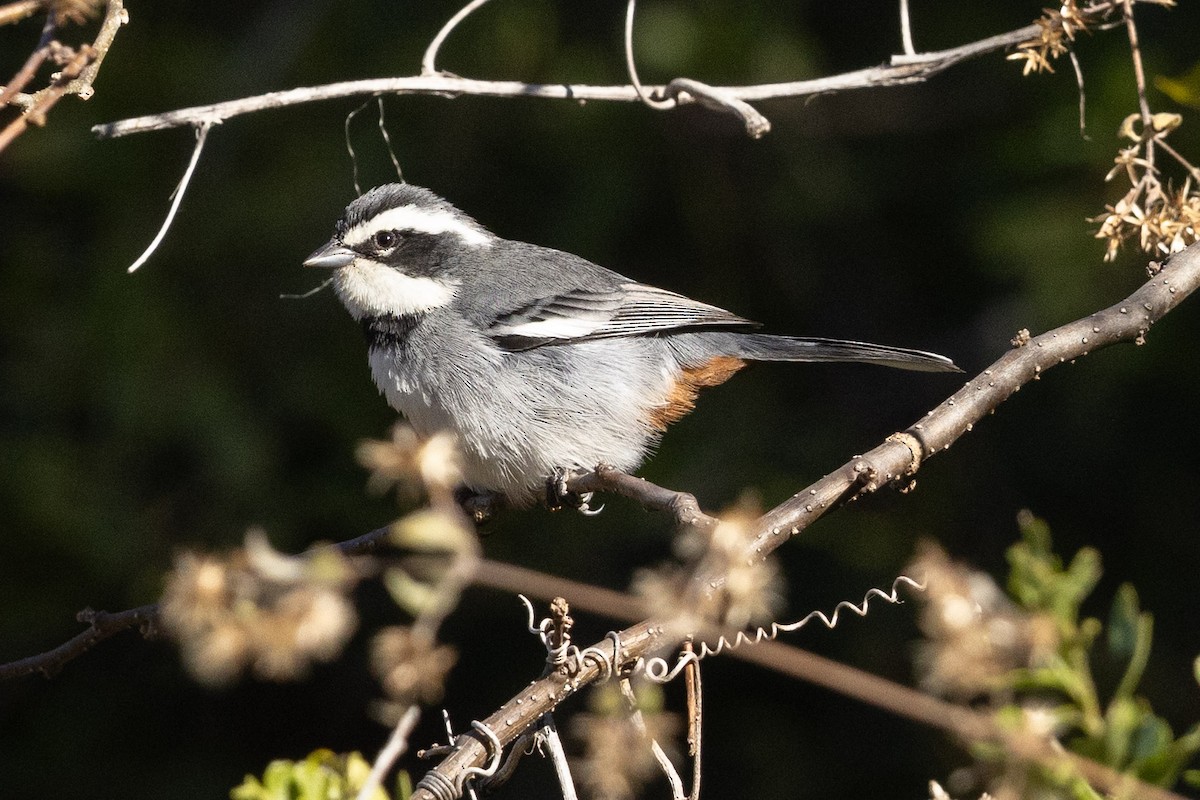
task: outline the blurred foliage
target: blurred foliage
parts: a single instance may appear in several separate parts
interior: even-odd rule
[[[1200,63],[1198,63],[1186,73],[1176,78],[1163,75],[1155,76],[1155,86],[1174,101],[1179,104],[1193,108],[1200,108]]]
[[[1170,788],[1182,777],[1194,786],[1195,771],[1184,772],[1200,750],[1200,723],[1194,723],[1178,738],[1167,721],[1153,712],[1150,701],[1137,693],[1149,661],[1153,624],[1152,614],[1140,610],[1137,591],[1127,582],[1116,591],[1106,627],[1099,619],[1082,615],[1082,605],[1101,579],[1100,555],[1092,548],[1081,548],[1066,566],[1053,550],[1047,522],[1024,511],[1019,518],[1022,540],[1009,549],[1008,591],[1026,614],[1052,620],[1057,630],[1057,646],[1032,666],[1011,672],[1009,685],[1017,697],[998,711],[1000,725],[1016,734],[1035,725],[1057,734],[1071,751],[1149,783]],[[1038,785],[1059,789],[1064,797],[1100,797],[1083,778],[1059,763],[1031,767],[1034,784],[1025,786],[1022,796],[1038,796]],[[1118,684],[1104,700],[1093,674],[1093,664],[1103,661],[1120,666]],[[1030,723],[1036,708],[1049,720]],[[1095,647],[1102,633],[1106,633],[1106,647],[1100,651]]]
[[[157,598],[178,548],[233,546],[251,524],[271,531],[281,551],[361,534],[393,518],[393,502],[366,494],[355,443],[385,433],[395,417],[372,387],[358,330],[327,293],[299,302],[278,298],[313,287],[299,263],[324,238],[352,192],[342,124],[359,99],[245,115],[215,128],[170,236],[137,276],[123,271],[154,235],[194,141],[185,130],[96,142],[91,124],[302,85],[415,72],[427,42],[460,3],[368,0],[215,0],[205,3],[127,1],[129,16],[86,104],[68,97],[0,157],[0,501],[0,661],[47,650],[75,633],[78,608],[124,608]],[[433,187],[501,235],[569,250],[635,277],[729,308],[780,332],[873,340],[946,352],[970,371],[991,362],[1019,327],[1039,331],[1113,302],[1142,280],[1143,257],[1127,252],[1108,265],[1087,221],[1117,197],[1105,184],[1122,120],[1136,109],[1126,42],[1112,30],[1077,43],[1087,89],[1087,137],[1079,136],[1077,90],[1069,69],[1027,79],[999,53],[957,65],[925,85],[761,104],[775,130],[750,142],[735,121],[695,109],[662,115],[636,105],[466,98],[385,98],[388,126],[408,180]],[[1182,489],[1200,480],[1200,376],[1188,356],[1200,335],[1200,317],[1188,303],[1151,332],[1147,347],[1110,350],[1050,373],[922,471],[917,493],[869,499],[827,519],[782,554],[795,608],[828,606],[856,586],[890,582],[921,534],[995,572],[1002,566],[1013,509],[1030,506],[1051,521],[1060,542],[1102,549],[1156,610],[1156,653],[1140,688],[1177,730],[1200,715],[1200,696],[1189,690],[1200,596],[1187,591],[1200,558],[1200,494]],[[308,684],[244,684],[217,693],[191,684],[170,647],[129,636],[96,649],[54,678],[0,685],[0,796],[113,797],[213,797],[280,755],[367,749],[385,733],[366,711],[377,689],[362,678],[370,644],[357,636],[341,662],[316,667]],[[953,378],[815,365],[758,367],[706,395],[693,415],[673,428],[643,474],[719,508],[755,486],[767,507],[920,415],[956,387]],[[707,674],[706,791],[795,798],[917,793],[958,754],[931,733],[820,691],[727,662]],[[815,78],[880,63],[900,48],[895,6],[871,2],[705,3],[642,0],[635,39],[643,81],[658,82],[682,73],[711,83]],[[445,43],[438,65],[459,75],[551,81],[623,82],[622,4],[507,0],[482,7]],[[532,511],[503,518],[482,541],[485,554],[616,587],[668,551],[667,523],[617,500],[596,520]],[[462,653],[445,693],[451,714],[469,720],[501,703],[537,669],[542,657],[521,633],[522,611],[513,599],[473,589],[444,632]],[[1029,24],[1044,3],[912,2],[917,48],[942,49]],[[1186,77],[1196,66],[1200,3],[1137,10],[1149,75]],[[806,645],[901,680],[910,626],[866,626],[853,637],[812,634]],[[350,128],[365,184],[394,179],[369,110]],[[17,71],[42,32],[38,19],[0,28],[0,80]],[[1157,82],[1152,107],[1185,116],[1170,142],[1184,154],[1200,154],[1200,125],[1181,97]],[[365,628],[394,622],[395,604],[363,588],[356,597]],[[540,792],[554,780],[522,769],[511,791]],[[581,619],[579,637],[601,638],[609,622]],[[433,741],[439,725],[427,720],[414,736]]]
[[[311,753],[302,761],[277,760],[270,763],[260,779],[249,774],[242,783],[230,792],[230,800],[353,800],[359,793],[371,769],[370,763],[358,752],[338,755],[329,750],[321,749]],[[397,800],[405,800],[411,793],[407,773],[402,773],[398,781]],[[369,800],[388,800],[390,795],[383,789],[378,787]]]

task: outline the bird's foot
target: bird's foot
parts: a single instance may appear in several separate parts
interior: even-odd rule
[[[572,508],[586,516],[595,516],[603,510],[604,506],[593,509],[590,505],[594,492],[581,493],[572,491],[568,488],[569,480],[576,475],[581,473],[560,467],[555,469],[552,475],[547,479],[546,488],[546,505],[552,511],[556,511],[566,508]]]

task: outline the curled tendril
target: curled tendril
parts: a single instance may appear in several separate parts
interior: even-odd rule
[[[903,603],[899,595],[901,585],[923,592],[927,585],[902,575],[895,579],[889,592],[875,587],[867,591],[860,603],[845,601],[838,603],[830,615],[816,609],[799,620],[789,623],[771,623],[748,632],[739,631],[731,637],[720,635],[713,644],[701,640],[697,649],[683,652],[672,662],[662,657],[638,658],[630,671],[643,674],[651,682],[664,683],[674,680],[687,665],[740,647],[777,639],[780,634],[795,631],[815,620],[832,629],[838,625],[843,611],[852,612],[861,618],[867,615],[872,597],[893,604]],[[553,621],[547,617],[537,622],[533,604],[523,595],[517,595],[526,607],[528,618],[527,627],[530,633],[538,636],[547,650],[547,660],[556,666],[567,666],[570,673],[575,676],[590,663],[600,670],[598,682],[607,681],[617,673],[624,662],[620,634],[614,630],[605,635],[613,644],[611,655],[598,645],[582,649],[570,644],[553,645],[549,639]]]
[[[698,662],[704,658],[721,654],[747,644],[754,645],[766,641],[773,641],[782,633],[796,631],[814,620],[820,621],[829,629],[835,628],[839,622],[842,610],[850,611],[860,617],[865,617],[869,610],[870,601],[874,596],[894,605],[904,602],[898,595],[899,586],[904,585],[923,592],[927,585],[902,575],[896,578],[889,593],[877,588],[870,588],[860,603],[856,604],[849,601],[840,601],[829,616],[820,610],[815,610],[799,620],[789,623],[772,623],[768,626],[759,627],[750,632],[739,631],[731,638],[721,634],[713,644],[703,641],[699,642],[698,649],[682,653],[673,664],[660,657],[642,659],[638,666],[649,680],[659,683],[665,683],[674,679],[690,662]]]
[[[474,730],[485,737],[488,751],[488,764],[484,767],[468,767],[463,770],[464,781],[475,777],[490,778],[495,774],[500,765],[503,750],[503,746],[495,732],[484,723],[474,719],[470,724]]]

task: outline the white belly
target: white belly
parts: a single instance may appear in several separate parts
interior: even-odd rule
[[[664,402],[673,379],[674,362],[657,350],[622,339],[573,344],[570,364],[586,366],[589,379],[584,386],[562,367],[556,354],[534,351],[511,353],[480,349],[449,360],[435,356],[437,369],[409,363],[384,350],[373,350],[369,358],[373,378],[391,406],[404,415],[420,436],[448,430],[458,437],[466,482],[472,489],[502,493],[515,502],[526,502],[538,496],[555,469],[591,469],[602,462],[627,471],[637,468],[658,437],[647,421],[649,409]]]

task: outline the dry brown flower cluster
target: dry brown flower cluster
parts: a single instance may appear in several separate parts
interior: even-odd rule
[[[1047,72],[1054,72],[1051,62],[1068,52],[1078,33],[1091,30],[1114,15],[1122,5],[1118,2],[1104,2],[1089,4],[1080,9],[1075,0],[1067,0],[1057,9],[1049,8],[1043,9],[1043,16],[1034,21],[1039,27],[1039,37],[1017,44],[1017,51],[1007,56],[1008,60],[1023,61],[1023,74]],[[1173,0],[1166,0],[1165,5]]]
[[[422,440],[411,427],[405,424],[398,424],[393,427],[392,438],[388,440],[368,440],[359,445],[357,453],[359,461],[371,471],[370,486],[380,492],[395,487],[402,493],[411,493],[415,487],[424,487],[431,492],[451,492],[460,483],[461,477],[458,451],[454,437],[448,433],[441,433]]]
[[[248,533],[245,546],[224,557],[185,553],[179,557],[168,581],[161,605],[164,628],[179,641],[185,664],[198,680],[209,685],[226,685],[248,668],[261,678],[286,681],[303,675],[314,661],[330,661],[339,654],[356,627],[357,617],[347,594],[357,581],[355,572],[347,560],[330,547],[302,556],[287,556],[272,550],[262,533]]]
[[[676,550],[687,566],[669,565],[652,570],[642,570],[635,574],[632,589],[655,618],[663,620],[678,637],[713,629],[743,629],[752,624],[762,624],[771,620],[782,603],[783,583],[777,564],[773,559],[747,559],[747,547],[753,541],[750,526],[756,515],[752,509],[739,507],[721,518],[714,527],[688,529],[676,539]],[[703,576],[724,574],[724,579],[717,587],[712,586]]]
[[[1066,0],[1057,8],[1043,8],[1043,16],[1034,21],[1039,27],[1039,36],[1017,45],[1017,51],[1007,56],[1008,60],[1023,61],[1023,74],[1053,72],[1052,61],[1069,52],[1079,33],[1093,31],[1104,26],[1126,12],[1127,4],[1124,0],[1105,0],[1086,4],[1081,7],[1075,0]],[[1133,0],[1137,2],[1172,7],[1176,4],[1175,0]]]
[[[1200,196],[1193,188],[1193,181],[1200,182],[1200,171],[1164,140],[1181,124],[1182,118],[1177,114],[1150,112],[1146,98],[1144,76],[1132,13],[1133,0],[1107,0],[1079,6],[1075,0],[1068,0],[1057,9],[1047,8],[1037,21],[1039,36],[1020,44],[1008,59],[1023,61],[1023,74],[1053,72],[1052,61],[1069,52],[1078,34],[1122,23],[1128,28],[1141,111],[1126,118],[1119,131],[1119,136],[1135,143],[1119,151],[1106,182],[1118,177],[1128,178],[1130,188],[1120,199],[1105,207],[1105,213],[1091,219],[1100,225],[1095,237],[1106,241],[1105,261],[1114,261],[1124,243],[1135,240],[1144,253],[1154,256],[1166,256],[1179,251],[1200,239]],[[1156,148],[1170,155],[1189,175],[1181,188],[1176,189],[1168,181],[1164,186],[1155,162]],[[1175,0],[1136,0],[1166,7],[1175,6]],[[1080,92],[1084,90],[1080,74]]]
[[[923,687],[930,692],[964,701],[992,695],[1005,685],[1005,679],[1013,670],[1038,663],[1052,653],[1058,642],[1057,629],[1053,620],[1029,615],[1010,601],[989,575],[953,562],[941,548],[926,542],[907,572],[923,576],[927,588],[923,595],[919,623],[926,638],[916,656]]]
[[[1124,242],[1135,239],[1142,251],[1152,255],[1165,256],[1180,251],[1200,239],[1200,196],[1193,187],[1193,179],[1200,180],[1200,172],[1166,144],[1165,138],[1182,124],[1182,118],[1179,114],[1159,113],[1149,115],[1149,124],[1142,125],[1142,115],[1132,114],[1122,124],[1119,134],[1135,143],[1119,151],[1105,181],[1121,178],[1127,179],[1131,187],[1117,202],[1106,206],[1105,213],[1091,220],[1101,224],[1095,237],[1107,240],[1105,261],[1114,260]],[[1178,190],[1160,181],[1153,157],[1155,144],[1177,160],[1187,171],[1189,176]]]
[[[438,645],[435,639],[411,628],[394,626],[382,629],[372,641],[371,658],[373,672],[378,676],[390,702],[391,711],[402,712],[405,707],[414,703],[431,704],[441,699],[447,674],[457,661],[457,652],[450,646]]]
[[[641,788],[658,774],[659,769],[650,745],[651,740],[661,743],[673,741],[679,734],[682,725],[677,715],[662,711],[661,688],[643,684],[638,694],[638,709],[642,725],[631,715],[619,690],[612,683],[595,688],[591,695],[590,712],[577,714],[571,721],[573,735],[583,742],[584,755],[573,762],[581,785],[592,800],[631,800],[638,795]]]
[[[414,617],[411,625],[386,627],[374,637],[371,647],[372,670],[380,680],[386,699],[377,704],[377,714],[389,723],[397,722],[411,705],[434,703],[442,698],[446,676],[459,659],[455,649],[437,642],[437,632],[445,617],[453,611],[481,556],[477,535],[454,498],[454,491],[462,480],[455,438],[445,433],[422,440],[407,424],[396,424],[389,440],[364,441],[358,449],[359,461],[371,471],[371,485],[380,491],[395,486],[400,494],[411,496],[423,490],[430,505],[403,517],[391,526],[390,543],[397,547],[430,556],[444,562],[430,573],[429,566],[412,572],[404,562],[383,569],[382,580],[396,604]]]

